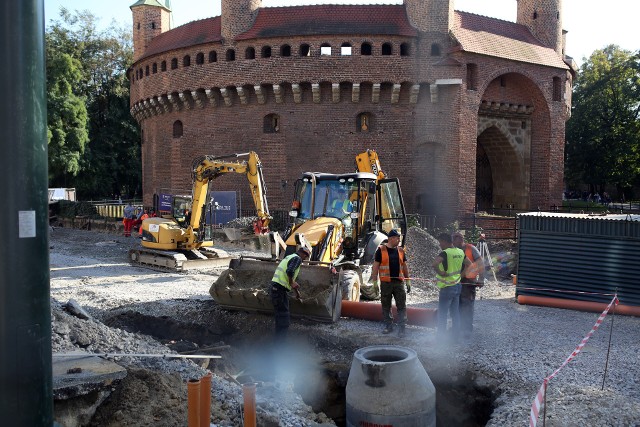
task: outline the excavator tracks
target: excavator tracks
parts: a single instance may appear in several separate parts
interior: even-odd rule
[[[209,248],[191,251],[178,252],[178,251],[157,250],[141,247],[142,248],[131,249],[128,254],[130,263],[139,266],[165,272],[181,272],[189,270],[220,268],[227,268],[232,257],[226,252],[222,250]]]

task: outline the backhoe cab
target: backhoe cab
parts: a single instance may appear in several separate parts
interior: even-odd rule
[[[377,298],[376,290],[364,290],[363,286],[368,279],[369,269],[363,270],[359,267],[372,264],[376,248],[387,238],[386,234],[392,229],[401,230],[404,236],[406,229],[406,219],[398,179],[380,179],[372,173],[362,172],[341,175],[307,172],[296,182],[294,199],[290,215],[292,222],[286,241],[288,254],[295,250],[295,236],[302,233],[314,249],[309,260],[329,264],[343,271],[341,282],[342,298],[350,300],[359,300],[362,289],[366,298]]]

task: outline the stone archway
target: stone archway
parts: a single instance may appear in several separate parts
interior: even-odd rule
[[[479,143],[476,151],[476,206],[478,211],[486,211],[494,205],[493,200],[493,179],[491,167],[491,162],[482,144]]]
[[[476,204],[479,210],[487,210],[491,208],[505,208],[509,207],[523,209],[528,207],[529,189],[529,173],[530,167],[527,154],[530,150],[530,133],[526,132],[527,121],[517,122],[504,118],[489,118],[480,116],[479,121],[479,134],[477,139],[476,162]]]
[[[543,165],[549,164],[545,148],[549,145],[549,106],[539,87],[528,76],[514,72],[509,72],[497,76],[488,84],[482,95],[478,113],[476,159],[476,205],[479,210],[498,208],[531,209],[532,196],[531,191],[532,171],[537,170],[541,178],[536,182],[542,184],[540,190],[544,189]]]

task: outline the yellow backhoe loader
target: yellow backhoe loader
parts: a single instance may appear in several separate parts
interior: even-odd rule
[[[356,173],[339,174],[305,172],[296,182],[292,208],[290,212],[291,224],[283,236],[286,245],[283,256],[293,253],[300,244],[309,244],[313,250],[309,260],[304,262],[297,280],[301,285],[302,302],[292,298],[290,304],[292,315],[328,322],[336,321],[340,317],[341,299],[359,300],[361,295],[369,299],[379,298],[379,290],[366,286],[376,248],[385,241],[391,228],[401,230],[404,236],[406,230],[406,216],[399,184],[397,178],[387,178],[383,172],[376,151],[369,150],[356,156]],[[210,294],[217,303],[228,309],[268,312],[273,310],[268,292],[268,286],[279,260],[242,257],[231,261],[230,266],[210,288]]]
[[[132,263],[156,268],[180,271],[188,269],[228,265],[231,258],[224,251],[213,248],[213,224],[207,224],[207,217],[211,217],[214,202],[209,196],[211,182],[222,175],[230,173],[244,174],[249,182],[251,192],[257,211],[257,219],[253,229],[258,234],[267,234],[271,218],[268,208],[261,163],[257,154],[253,151],[248,153],[239,153],[222,156],[203,156],[194,160],[192,168],[192,178],[193,184],[190,209],[185,210],[185,197],[180,199],[183,205],[178,208],[174,205],[173,214],[162,218],[147,218],[142,223],[142,247],[130,250],[129,257]],[[227,159],[247,157],[245,161],[231,161]]]

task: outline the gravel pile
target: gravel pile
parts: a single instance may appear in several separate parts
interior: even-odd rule
[[[325,361],[349,365],[354,351],[367,345],[398,344],[415,349],[432,379],[456,381],[469,377],[476,378],[473,387],[490,389],[494,399],[493,410],[487,426],[522,426],[528,423],[531,404],[544,378],[558,368],[595,324],[598,314],[516,304],[511,280],[489,281],[477,294],[474,339],[466,345],[449,345],[436,341],[434,328],[409,325],[404,339],[382,334],[379,322],[343,318],[335,324],[320,324],[293,319],[290,336],[308,343],[307,353]],[[168,347],[146,335],[108,327],[100,322],[126,310],[190,321],[212,328],[216,325],[232,330],[234,339],[255,343],[268,338],[273,320],[268,316],[224,312],[215,306],[208,294],[209,286],[220,272],[159,273],[129,266],[126,262],[126,249],[139,243],[132,238],[74,230],[55,229],[51,239],[52,338],[55,351],[122,352],[167,353]],[[549,383],[546,422],[548,426],[640,426],[640,318],[609,315],[580,354]],[[137,425],[171,426],[183,425],[186,393],[173,393],[158,391],[150,401],[137,397],[151,393],[149,384],[182,384],[187,378],[203,376],[205,370],[193,362],[181,360],[122,358],[116,361],[127,368],[129,376],[118,389],[131,395],[118,398],[116,390],[103,406],[113,413],[121,412],[121,419],[134,419]],[[322,414],[316,414],[296,393],[265,383],[258,388],[259,426],[301,426],[334,425]],[[420,229],[410,229],[406,237],[411,273],[415,280],[408,302],[409,306],[437,307],[437,291],[433,285],[434,273],[430,266],[439,249],[436,240]],[[223,426],[240,426],[241,388],[224,376],[216,376],[213,383],[213,422]],[[74,298],[94,319],[81,320],[68,314],[61,303]],[[159,409],[146,425],[145,406],[165,405],[176,418]],[[601,390],[611,331],[612,337],[605,387]],[[237,362],[244,353],[231,353],[223,359],[227,363]],[[94,426],[127,425],[95,421]],[[95,420],[107,420],[101,417],[100,408]]]

